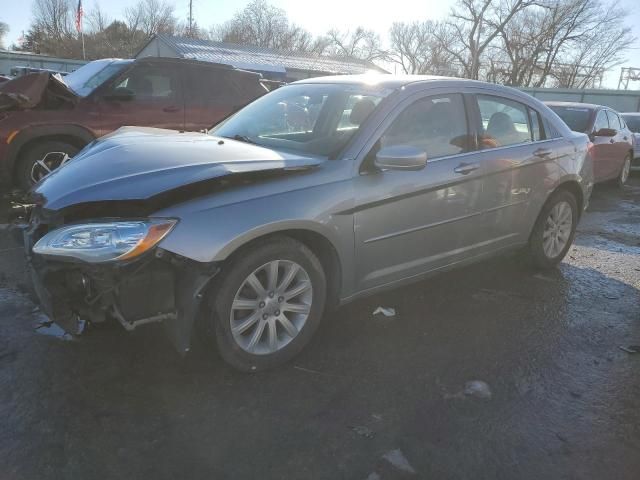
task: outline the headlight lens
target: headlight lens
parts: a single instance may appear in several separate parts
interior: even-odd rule
[[[68,225],[52,231],[47,234],[36,243],[33,249],[34,253],[50,256],[69,257],[93,263],[130,259],[139,255],[152,248],[170,232],[177,222],[173,219],[151,219],[149,220],[138,220]]]

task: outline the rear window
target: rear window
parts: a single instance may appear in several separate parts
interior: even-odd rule
[[[571,130],[586,133],[589,129],[589,123],[591,116],[591,110],[587,108],[563,106],[554,106],[550,105],[549,107],[564,121]]]
[[[640,115],[624,115],[622,116],[630,130],[635,133],[640,133]]]

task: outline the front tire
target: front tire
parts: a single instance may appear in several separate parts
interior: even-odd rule
[[[79,148],[67,142],[54,140],[44,140],[37,143],[26,151],[21,157],[16,167],[16,181],[18,186],[27,192],[33,185],[68,161],[72,157],[78,153]]]
[[[552,194],[543,207],[539,215],[529,240],[529,255],[535,267],[545,270],[554,268],[562,261],[571,246],[575,236],[578,218],[578,210],[576,198],[569,192],[565,190],[558,190]]]
[[[320,261],[305,245],[291,238],[278,236],[267,240],[237,255],[223,269],[209,299],[214,315],[213,321],[219,352],[225,361],[241,371],[256,372],[280,366],[294,357],[308,344],[320,323],[324,309],[326,293],[326,277]]]

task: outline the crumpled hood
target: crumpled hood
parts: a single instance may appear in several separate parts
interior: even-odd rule
[[[322,162],[321,158],[289,154],[242,142],[200,133],[180,133],[175,131],[152,128],[123,127],[88,146],[69,162],[36,185],[33,192],[39,204],[50,210],[59,210],[70,206],[88,202],[130,200],[144,200],[178,188],[229,175],[274,170],[298,170],[314,167]]]
[[[54,75],[48,72],[41,72],[21,76],[0,84],[0,111],[12,109],[29,109],[34,108],[41,104],[47,96],[54,98],[58,98],[65,101],[75,102],[78,98],[76,94],[69,89],[64,83]]]

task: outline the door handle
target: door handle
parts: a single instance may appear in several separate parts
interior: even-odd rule
[[[609,143],[613,144],[614,142],[615,144],[615,140],[613,138],[611,139],[610,139]]]
[[[475,163],[462,163],[455,168],[454,167],[454,172],[457,173],[461,174],[466,175],[476,170],[480,167],[480,165]]]
[[[533,152],[533,156],[534,155],[538,157],[543,158],[550,156],[552,153],[551,149],[539,148]]]
[[[171,113],[179,111],[181,109],[177,106],[166,106],[168,107],[164,107],[163,110],[165,112]]]

